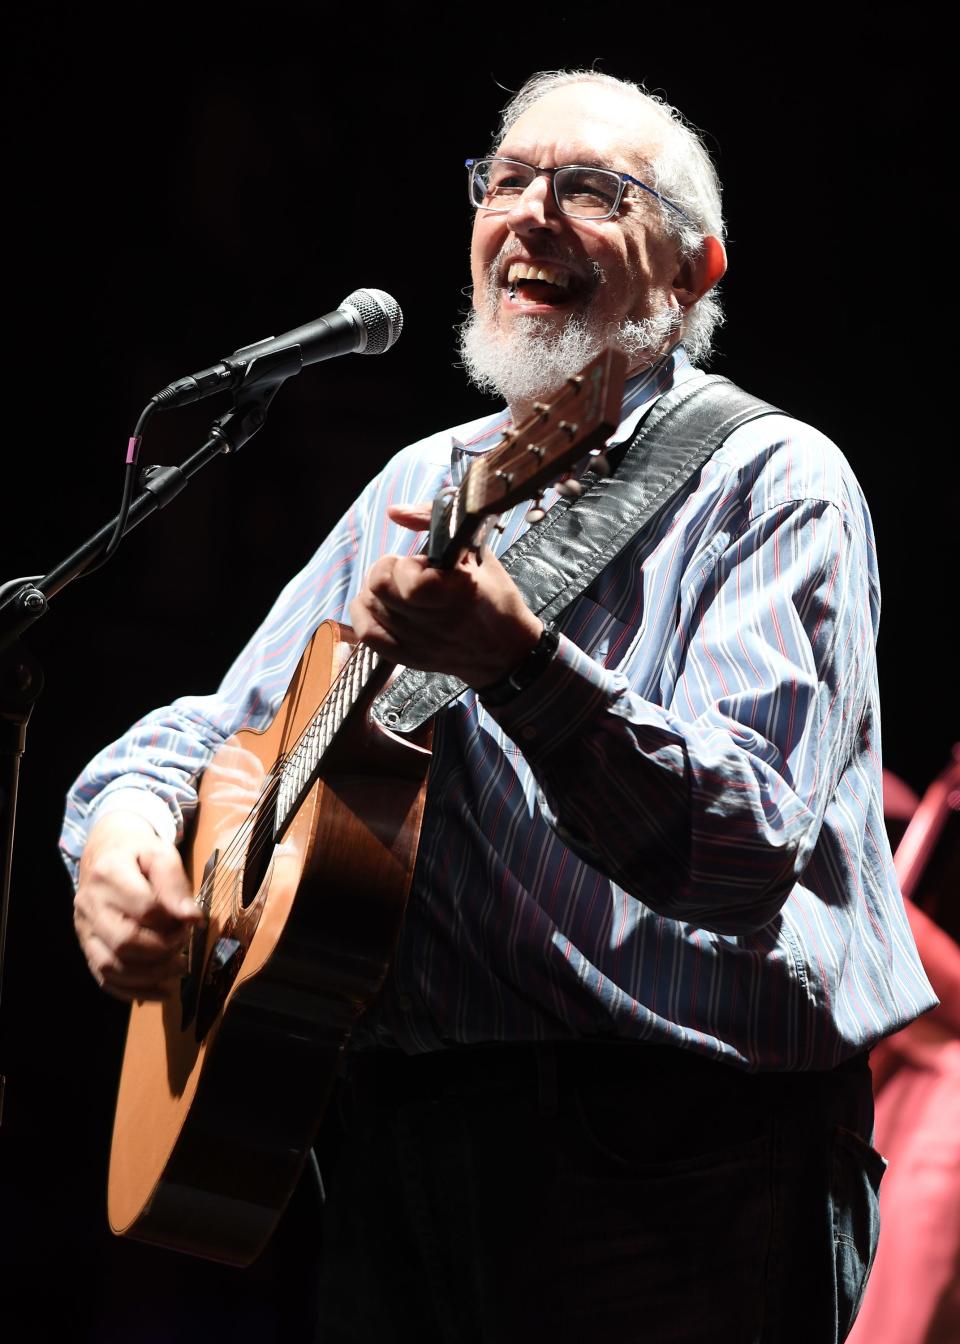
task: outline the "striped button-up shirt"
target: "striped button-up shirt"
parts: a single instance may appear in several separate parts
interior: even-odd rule
[[[487,710],[469,690],[439,713],[418,859],[400,941],[384,991],[357,1033],[357,1044],[389,1042],[416,1053],[458,1043],[611,1035],[677,1045],[751,1069],[829,1069],[935,1003],[904,914],[883,822],[875,645],[879,598],[872,526],[860,488],[839,449],[811,427],[777,414],[736,429],[643,539],[627,546],[559,619],[559,652],[536,681],[503,707]],[[287,586],[214,695],[188,696],[148,715],[91,762],[70,791],[62,845],[73,872],[92,820],[110,809],[137,809],[165,836],[177,840],[195,805],[197,776],[229,733],[270,723],[312,630],[326,617],[348,621],[348,604],[379,555],[418,551],[421,541],[386,518],[391,503],[431,499],[470,458],[497,443],[510,420],[504,412],[430,437],[399,452],[349,509],[307,567]],[[702,377],[679,348],[628,384],[617,441],[623,441],[655,398],[678,382]],[[523,507],[505,516],[500,551],[526,530]]]

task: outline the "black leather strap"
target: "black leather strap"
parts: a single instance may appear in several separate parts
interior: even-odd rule
[[[651,523],[735,429],[760,416],[782,413],[777,408],[750,395],[725,378],[714,374],[676,386],[657,400],[642,421],[614,473],[608,477],[584,474],[585,493],[576,501],[557,500],[541,523],[525,532],[501,558],[530,608],[548,625],[579,595],[637,533]],[[404,668],[375,700],[371,711],[383,725],[401,733],[413,731],[467,687],[455,677]]]

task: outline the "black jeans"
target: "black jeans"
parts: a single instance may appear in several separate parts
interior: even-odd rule
[[[667,1048],[630,1044],[573,1043],[553,1046],[480,1046],[413,1058],[379,1052],[356,1058],[338,1098],[339,1152],[328,1177],[318,1340],[325,1344],[566,1344],[835,1344],[845,1338],[859,1304],[878,1236],[876,1193],[884,1163],[870,1146],[873,1092],[865,1056],[830,1074],[748,1074]]]

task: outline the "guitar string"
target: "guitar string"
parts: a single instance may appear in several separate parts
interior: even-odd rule
[[[369,679],[377,664],[370,667],[364,675],[361,664],[370,651],[366,645],[358,644],[335,677],[321,703],[289,750],[278,758],[265,780],[259,796],[244,821],[217,862],[209,892],[210,904],[207,917],[220,913],[228,903],[236,887],[236,868],[227,869],[227,861],[238,857],[238,851],[246,850],[248,861],[260,854],[265,836],[272,838],[274,833],[272,809],[282,786],[284,770],[342,689],[345,682],[359,666],[360,684],[329,739],[320,752],[316,764],[320,762]],[[218,900],[226,890],[226,899]],[[292,797],[298,797],[301,790],[297,790]]]
[[[238,856],[238,851],[246,850],[249,859],[259,855],[265,835],[272,830],[272,818],[269,814],[275,798],[267,798],[271,791],[278,792],[282,784],[283,771],[347,679],[368,654],[373,661],[366,671],[360,670],[358,686],[344,697],[347,702],[341,720],[322,749],[310,775],[322,759],[345,719],[366,687],[372,674],[381,663],[377,655],[361,641],[354,648],[328,689],[320,705],[290,749],[278,758],[265,780],[258,797],[222,855],[218,856],[209,891],[210,905],[206,912],[208,918],[220,913],[229,905],[236,887],[236,869],[227,870],[227,861]],[[195,900],[202,897],[206,883],[197,892]],[[459,500],[464,482],[456,491]],[[299,797],[300,789],[292,796]]]
[[[213,874],[197,893],[198,898],[206,902],[205,912],[208,920],[221,915],[230,905],[236,892],[238,876],[257,858],[266,844],[272,843],[275,833],[275,806],[283,784],[284,770],[310,729],[309,724],[295,744],[277,760],[266,778],[258,798],[245,821],[234,834],[229,845],[218,858]],[[232,860],[242,857],[245,851],[247,860],[240,866],[234,868]]]
[[[273,833],[272,809],[282,785],[283,770],[320,718],[347,675],[370,650],[362,642],[357,644],[330,686],[321,704],[289,751],[278,757],[245,821],[234,835],[223,855],[218,857],[209,892],[210,902],[207,918],[220,914],[230,903],[237,886],[237,869],[226,870],[226,860],[235,858],[240,850],[246,850],[248,859],[255,858],[263,847],[264,837]],[[374,662],[364,675],[361,671],[361,683],[328,741],[322,749],[310,774],[314,771],[368,682],[379,662]],[[519,431],[515,430],[497,447],[514,448]],[[456,490],[456,503],[462,498],[470,472]],[[292,795],[298,798],[303,788],[302,784]],[[197,893],[197,898],[202,896],[205,882]],[[485,465],[489,466],[491,455],[487,453]],[[314,777],[306,792],[317,782]],[[538,421],[541,432],[545,426]]]
[[[380,664],[376,662],[364,673],[361,665],[364,658],[373,652],[360,642],[354,649],[330,685],[320,705],[289,750],[278,757],[265,779],[259,795],[225,850],[218,857],[208,892],[210,903],[206,912],[208,919],[221,913],[229,904],[236,887],[236,874],[243,869],[227,868],[228,861],[238,857],[245,849],[248,862],[262,851],[264,838],[273,836],[273,806],[282,785],[284,770],[340,690],[348,676],[353,676],[354,666],[359,667],[360,684],[343,711],[341,720],[320,752],[316,763],[308,773],[312,775],[339,731],[346,717],[367,685],[372,674]],[[206,883],[202,883],[195,899],[202,897]],[[304,785],[291,796],[298,797]],[[307,791],[317,782],[314,777]]]
[[[208,919],[221,913],[230,903],[237,886],[237,869],[228,866],[228,861],[236,857],[239,851],[246,850],[248,863],[260,854],[266,834],[273,829],[271,811],[282,785],[283,771],[340,689],[342,684],[371,650],[360,641],[356,646],[329,688],[321,704],[289,751],[277,759],[244,823],[238,829],[227,848],[217,861],[208,895],[210,903],[206,912]],[[352,709],[378,664],[377,660],[366,672],[360,671],[360,683],[349,699],[343,718]],[[316,764],[320,761],[342,725],[342,719],[323,748]],[[461,499],[466,480],[457,489],[456,500]],[[202,896],[205,883],[197,893],[197,899]],[[293,797],[299,796],[300,790],[295,790]]]

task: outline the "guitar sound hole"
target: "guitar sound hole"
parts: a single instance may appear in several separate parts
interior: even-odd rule
[[[253,839],[245,860],[240,894],[242,907],[246,908],[254,901],[267,874],[273,859],[274,851],[272,819],[271,810],[268,806],[266,818],[262,813],[258,813],[252,828]]]

